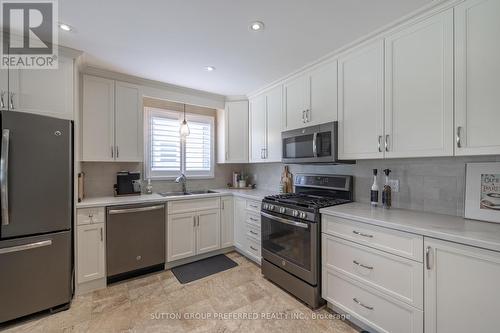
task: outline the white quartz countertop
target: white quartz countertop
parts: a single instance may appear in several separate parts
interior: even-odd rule
[[[394,209],[372,208],[369,204],[359,203],[355,202],[321,209],[321,213],[324,214],[348,219],[398,230],[435,238],[469,245],[496,251],[500,251],[500,224],[466,219],[461,217],[399,209]]]
[[[123,196],[119,197],[109,196],[86,198],[83,201],[76,204],[76,208],[85,208],[109,206],[159,202],[164,202],[178,200],[197,199],[201,198],[216,197],[232,195],[254,200],[261,200],[266,196],[276,194],[278,193],[274,192],[256,189],[250,190],[226,189],[213,189],[218,193],[195,194],[164,197],[157,193],[132,196]]]

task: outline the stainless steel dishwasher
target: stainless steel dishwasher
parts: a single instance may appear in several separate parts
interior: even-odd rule
[[[165,204],[138,204],[134,205],[115,206],[107,208],[106,235],[107,277],[109,283],[130,277],[139,275],[157,270],[163,269],[165,261]]]

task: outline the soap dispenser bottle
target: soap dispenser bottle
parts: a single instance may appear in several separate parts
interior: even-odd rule
[[[390,169],[384,169],[385,178],[385,182],[382,193],[382,200],[383,208],[387,208],[385,209],[391,208],[392,200],[391,196],[392,194],[392,190],[389,184],[389,175],[391,171]]]
[[[379,189],[377,181],[377,175],[378,171],[377,169],[373,169],[373,182],[370,193],[371,205],[372,207],[376,207],[378,206],[379,196]]]

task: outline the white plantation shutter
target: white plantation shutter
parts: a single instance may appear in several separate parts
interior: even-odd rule
[[[181,173],[185,173],[189,177],[204,178],[213,177],[213,143],[214,117],[187,114],[186,116],[190,130],[190,135],[184,140],[181,139],[179,132],[181,122],[184,114],[174,111],[152,108],[146,108],[145,131],[146,140],[145,171],[147,177],[155,179],[169,179],[177,177]]]

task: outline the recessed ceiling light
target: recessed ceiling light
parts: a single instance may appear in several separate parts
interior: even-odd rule
[[[264,23],[260,21],[254,21],[256,22],[252,22],[249,27],[250,27],[251,30],[256,31],[260,31],[264,29]]]
[[[74,30],[73,29],[70,25],[63,23],[59,23],[59,28],[64,31],[68,31],[67,32]]]
[[[216,70],[215,69],[215,67],[211,66],[206,66],[204,69],[209,72]]]

